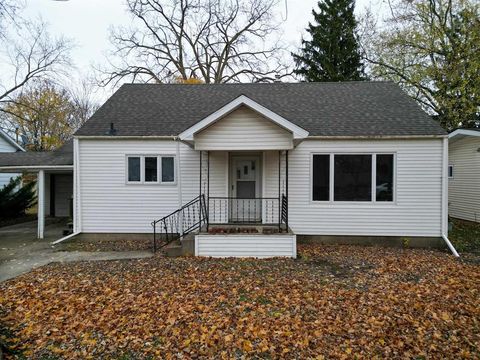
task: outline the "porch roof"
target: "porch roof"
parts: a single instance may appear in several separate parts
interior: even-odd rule
[[[27,171],[29,170],[34,171],[39,169],[48,170],[68,170],[73,169],[73,141],[71,140],[55,151],[37,152],[32,151],[9,153],[0,153],[0,172],[21,171]]]

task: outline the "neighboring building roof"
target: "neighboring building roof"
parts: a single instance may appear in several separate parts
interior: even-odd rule
[[[336,82],[334,83],[284,83],[254,84],[125,84],[76,132],[75,136],[106,136],[113,121],[117,136],[176,136],[240,96],[244,95],[278,115],[309,132],[309,136],[415,136],[446,135],[446,132],[393,82]]]
[[[37,152],[31,151],[19,153],[20,152],[12,153],[0,153],[0,168],[10,168],[14,167],[19,168],[26,167],[30,168],[35,167],[45,167],[49,166],[51,167],[69,165],[73,165],[73,141],[71,140],[55,151]]]
[[[448,138],[449,136],[449,141],[452,142],[456,141],[468,136],[480,137],[480,128],[458,128],[449,133]]]
[[[0,137],[4,138],[5,140],[6,141],[14,147],[18,151],[25,151],[23,147],[21,146],[8,135],[2,130],[0,128]]]

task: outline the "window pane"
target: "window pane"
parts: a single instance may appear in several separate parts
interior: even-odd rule
[[[133,181],[131,182],[140,181],[140,157],[129,157],[128,160],[128,181]]]
[[[162,157],[162,182],[174,182],[174,158],[172,157]]]
[[[329,170],[330,172],[329,163],[330,155],[313,155],[313,201],[329,201]]]
[[[387,155],[377,155],[376,164],[376,201],[393,201],[393,163],[394,163],[392,154]]]
[[[334,201],[371,201],[372,181],[371,182],[372,172],[372,155],[334,155]]]
[[[145,157],[145,182],[155,182],[158,180],[157,175],[157,157]]]

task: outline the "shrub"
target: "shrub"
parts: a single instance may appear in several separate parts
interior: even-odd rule
[[[35,186],[37,182],[33,181],[23,185],[21,183],[21,176],[11,179],[9,183],[0,189],[0,219],[13,218],[25,215],[25,211],[36,204]]]

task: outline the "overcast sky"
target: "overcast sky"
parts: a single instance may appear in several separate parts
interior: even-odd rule
[[[27,17],[40,17],[49,24],[51,33],[62,34],[76,42],[76,47],[72,53],[72,57],[76,66],[82,74],[89,73],[92,64],[102,63],[106,52],[110,47],[108,36],[110,26],[114,25],[129,24],[129,17],[125,10],[125,0],[73,0],[65,1],[43,0],[26,0],[27,4],[25,11]],[[284,40],[296,47],[299,43],[305,28],[312,19],[311,10],[317,7],[317,0],[286,0],[288,9],[287,19],[283,24]],[[356,8],[358,13],[362,12],[366,6],[371,6],[375,9],[380,9],[383,0],[357,0]],[[285,1],[281,0],[276,12],[278,16],[285,18]]]

